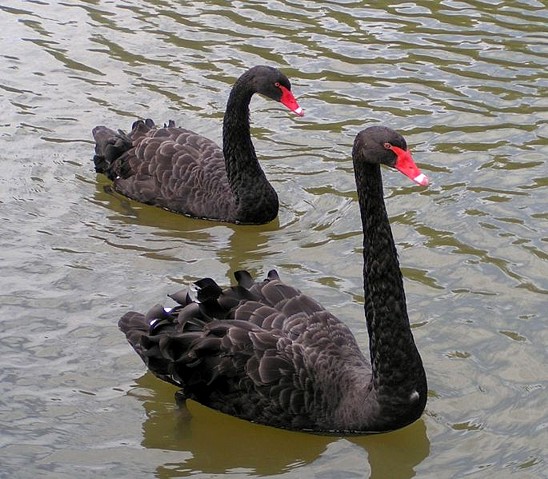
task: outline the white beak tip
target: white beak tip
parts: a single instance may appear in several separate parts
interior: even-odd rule
[[[422,173],[413,179],[413,181],[422,186],[428,186],[429,182],[428,177]]]

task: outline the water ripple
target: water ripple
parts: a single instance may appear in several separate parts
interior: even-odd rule
[[[372,477],[461,476],[471,472],[541,474],[544,418],[545,299],[547,294],[546,205],[548,138],[548,48],[545,35],[548,13],[543,1],[460,0],[393,2],[258,0],[252,2],[212,0],[198,2],[73,0],[53,2],[6,0],[0,7],[0,52],[5,74],[0,76],[2,159],[0,211],[5,226],[0,236],[3,258],[2,304],[7,320],[0,353],[7,361],[1,384],[3,404],[17,409],[3,427],[9,472],[36,463],[28,477],[42,475],[40,459],[55,477],[74,477],[75,465],[67,461],[66,444],[89,452],[89,466],[78,463],[79,473],[115,465],[128,475],[145,478],[170,468],[195,474],[227,472],[220,453],[213,467],[198,458],[190,466],[184,457],[200,450],[199,437],[211,439],[206,413],[191,423],[173,421],[172,394],[145,376],[142,399],[129,401],[130,380],[143,372],[116,331],[116,318],[130,308],[141,309],[200,276],[210,276],[225,283],[235,270],[245,268],[261,276],[271,267],[346,320],[364,346],[367,342],[362,305],[361,231],[350,154],[354,135],[367,124],[384,123],[403,131],[417,161],[433,182],[428,190],[419,190],[404,179],[385,171],[386,198],[404,274],[413,330],[428,370],[430,388],[428,409],[423,421],[398,434],[352,442],[323,439],[307,450],[310,438],[300,440],[304,457],[280,456],[274,466],[266,459],[241,473],[250,476],[285,474],[294,477],[325,473],[363,475],[363,465],[368,461]],[[279,193],[282,207],[278,221],[260,228],[245,228],[192,220],[132,202],[109,191],[107,181],[93,173],[90,128],[100,123],[127,129],[135,118],[172,119],[219,142],[223,112],[230,85],[248,66],[267,63],[285,70],[307,115],[293,118],[277,105],[256,97],[252,103],[253,137],[265,171]],[[294,442],[294,437],[260,430],[271,448]],[[241,436],[258,437],[254,427],[229,426]],[[108,454],[93,454],[98,444],[118,444]],[[178,449],[174,467],[164,465],[169,448]],[[142,404],[151,409],[143,428]]]

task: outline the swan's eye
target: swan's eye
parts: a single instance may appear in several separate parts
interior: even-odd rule
[[[279,82],[275,82],[275,86],[279,88],[281,86]]]
[[[387,142],[383,144],[384,148],[388,150],[391,150],[393,148],[392,144],[391,144]]]

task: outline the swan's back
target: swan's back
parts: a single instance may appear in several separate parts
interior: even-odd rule
[[[96,153],[94,160],[96,171],[107,175],[113,182],[114,189],[120,193],[139,202],[150,204],[198,218],[229,219],[235,210],[235,199],[230,189],[226,173],[223,153],[216,143],[192,131],[178,127],[172,122],[162,128],[157,128],[151,119],[135,122],[130,133],[116,132],[103,126],[94,127],[93,134],[96,144]]]
[[[180,387],[182,396],[226,413],[255,422],[285,428],[328,432],[350,429],[344,422],[345,412],[340,408],[352,397],[360,398],[361,403],[370,378],[370,369],[349,329],[314,300],[282,282],[275,271],[271,271],[265,281],[255,283],[246,271],[236,273],[239,285],[222,290],[211,278],[197,281],[198,295],[197,302],[181,293],[172,296],[180,305],[167,312],[159,305],[144,315],[134,312],[127,313],[118,323],[129,342],[155,375]]]

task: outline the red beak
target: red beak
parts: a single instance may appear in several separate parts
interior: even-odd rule
[[[396,161],[394,167],[399,171],[412,180],[422,186],[427,186],[429,182],[428,178],[422,173],[415,163],[409,151],[400,148],[395,146],[391,146],[390,149],[397,155]]]
[[[297,102],[290,90],[280,84],[279,87],[282,92],[282,96],[280,102],[284,105],[290,110],[297,114],[299,116],[304,116],[304,112]]]

